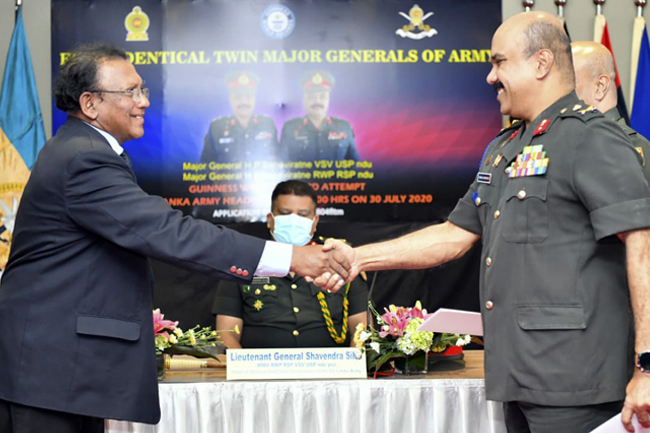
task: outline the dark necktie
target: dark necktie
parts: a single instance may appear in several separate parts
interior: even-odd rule
[[[125,151],[123,151],[120,156],[126,163],[129,167],[130,168],[132,168],[132,163],[130,158],[127,152]]]

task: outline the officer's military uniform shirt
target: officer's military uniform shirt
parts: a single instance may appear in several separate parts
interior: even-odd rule
[[[626,123],[625,119],[621,117],[616,107],[615,107],[604,113],[606,117],[616,122],[628,136],[636,150],[641,154],[642,158],[643,173],[647,181],[650,183],[650,161],[645,160],[650,157],[650,142],[642,135],[633,129]]]
[[[356,147],[354,134],[349,122],[339,118],[327,117],[323,122],[319,131],[306,116],[287,121],[282,130],[280,146],[288,161],[337,160],[360,160]]]
[[[252,115],[247,128],[243,128],[233,114],[213,120],[205,137],[201,158],[202,162],[216,161],[221,162],[239,162],[257,160],[276,160],[278,151],[277,134],[275,123],[270,117],[262,115]]]
[[[240,284],[233,282],[222,281],[218,286],[213,308],[213,314],[230,316],[243,319],[243,328],[240,342],[243,348],[338,347],[339,346],[329,334],[317,296],[321,289],[298,276],[288,277],[260,278],[256,277],[251,284]],[[350,316],[366,311],[368,291],[366,283],[360,277],[351,282],[347,296],[349,301],[348,311]],[[342,325],[344,288],[335,293],[323,292],[333,321],[336,332],[340,335]],[[348,346],[355,329],[348,329],[346,342],[341,346]]]
[[[504,130],[486,149],[477,177],[449,217],[453,224],[481,236],[480,298],[485,340],[486,398],[499,401],[522,401],[545,405],[582,405],[623,400],[628,379],[628,341],[631,317],[626,281],[624,244],[615,237],[617,233],[650,226],[650,189],[642,174],[640,157],[620,128],[601,113],[586,105],[572,92],[546,109],[527,128],[521,121]]]

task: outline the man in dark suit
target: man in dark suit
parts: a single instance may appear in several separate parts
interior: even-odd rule
[[[0,290],[0,432],[102,432],[104,417],[156,424],[160,417],[156,373],[152,313],[152,275],[148,257],[221,278],[249,282],[253,276],[285,275],[289,270],[312,277],[322,271],[341,274],[328,280],[323,286],[340,287],[348,272],[318,246],[298,248],[264,241],[185,216],[169,207],[162,198],[147,195],[139,188],[122,143],[142,136],[145,110],[149,105],[148,91],[122,49],[103,43],[78,48],[59,74],[54,85],[55,104],[70,117],[41,151],[24,192],[15,225],[13,246]]]

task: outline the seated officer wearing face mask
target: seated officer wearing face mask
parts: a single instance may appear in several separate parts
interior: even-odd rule
[[[368,290],[366,282],[358,278],[335,293],[327,293],[297,275],[291,273],[284,277],[255,277],[250,285],[224,281],[219,284],[212,312],[216,315],[216,327],[220,330],[234,329],[237,325],[242,333],[226,332],[221,335],[227,348],[272,348],[349,346],[357,324],[366,322],[366,313]],[[267,225],[274,239],[279,242],[302,246],[310,242],[316,229],[318,218],[316,214],[316,194],[312,187],[302,181],[290,180],[278,184],[272,193],[272,212],[267,215]]]

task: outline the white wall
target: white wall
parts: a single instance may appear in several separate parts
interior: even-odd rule
[[[35,72],[40,102],[45,123],[46,135],[51,137],[51,43],[50,39],[51,19],[51,0],[22,0],[25,27]],[[637,11],[634,0],[606,0],[604,10],[607,20],[615,54],[627,102],[629,106],[629,86],[632,24]],[[573,40],[591,40],[593,36],[593,22],[596,8],[592,0],[567,0],[565,14],[570,35]],[[4,71],[6,56],[14,23],[14,8],[15,0],[0,0],[0,71]],[[524,10],[521,0],[503,0],[503,17],[507,18]],[[542,10],[556,14],[557,8],[553,0],[536,0],[534,10]],[[644,10],[645,19],[650,21],[650,11]]]

